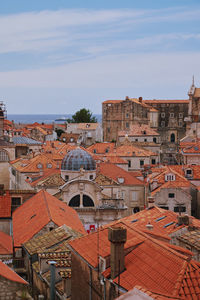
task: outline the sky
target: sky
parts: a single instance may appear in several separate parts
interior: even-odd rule
[[[91,1],[71,0],[36,0],[32,1],[22,0],[8,0],[0,2],[0,100],[5,102],[8,114],[72,114],[83,107],[89,109],[95,114],[101,114],[102,101],[110,99],[123,99],[127,96],[132,97],[142,97],[146,99],[188,99],[187,93],[192,82],[192,78],[194,74],[196,86],[200,87],[200,0],[194,0],[122,0],[95,0]]]

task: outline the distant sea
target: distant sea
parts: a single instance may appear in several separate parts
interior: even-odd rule
[[[68,114],[67,115],[55,114],[8,114],[7,117],[8,120],[13,121],[16,123],[25,123],[25,124],[37,122],[40,123],[44,122],[45,123],[54,123],[52,122],[59,123],[64,123],[64,121],[55,121],[56,119],[65,118],[67,119],[72,117],[72,115]],[[103,117],[99,114],[92,115],[96,117],[98,122],[101,122],[102,118]]]

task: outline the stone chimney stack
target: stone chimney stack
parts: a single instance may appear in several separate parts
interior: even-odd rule
[[[153,196],[149,196],[148,199],[148,208],[154,207],[155,205],[155,198]]]
[[[124,245],[127,239],[127,231],[125,228],[121,227],[111,227],[109,228],[108,229],[108,239],[111,243],[111,254],[110,259],[111,275],[111,279],[113,279],[117,276],[122,272],[124,271],[125,267],[125,262]]]

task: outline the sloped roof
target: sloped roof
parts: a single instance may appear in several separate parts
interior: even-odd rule
[[[99,164],[98,172],[103,175],[109,178],[114,180],[114,181],[118,182],[123,185],[144,185],[144,182],[133,176],[127,171],[111,163],[104,162]],[[124,181],[120,183],[119,178],[123,178],[124,180]]]
[[[140,124],[142,125],[136,124],[132,125],[131,124],[130,130],[126,131],[127,130],[123,130],[118,132],[118,136],[124,136],[128,135],[129,136],[143,136],[141,137],[148,136],[159,136],[158,132],[150,127],[149,125],[145,124]]]
[[[55,251],[54,247],[61,244],[61,242],[68,241],[74,238],[82,236],[81,235],[81,234],[70,227],[65,225],[63,225],[45,234],[39,235],[41,236],[34,237],[28,241],[23,245],[29,253],[31,255],[35,253],[41,253],[45,251],[45,249],[48,249],[48,251]]]
[[[55,223],[58,226],[65,224],[75,230],[83,234],[85,233],[84,227],[80,220],[76,211],[63,202],[59,200],[55,197],[51,195],[47,192],[42,190],[39,192],[24,203],[14,211],[13,216],[13,237],[15,246],[19,246],[32,238],[36,234],[46,225],[51,221]]]
[[[26,137],[18,136],[14,136],[13,139],[13,143],[15,144],[19,144],[34,145],[41,145],[43,144],[39,141]]]
[[[144,157],[157,156],[158,154],[146,149],[138,147],[136,147],[132,145],[122,145],[116,148],[116,155],[123,157],[127,157],[125,156],[131,157],[135,156],[140,157]]]
[[[176,100],[172,99],[174,100],[166,99],[154,99],[152,100],[142,100],[144,103],[149,104],[171,104],[169,103],[176,104],[189,104],[189,100],[183,100],[179,99],[181,100],[175,99]]]
[[[28,283],[15,272],[5,264],[1,261],[0,262],[0,276],[4,277],[5,278],[14,282],[15,282],[27,285]]]
[[[6,191],[5,194],[0,196],[0,218],[10,218],[11,216],[11,197],[8,191]]]
[[[128,291],[138,285],[143,287],[154,293],[170,295],[180,297],[181,295],[181,299],[198,299],[200,296],[200,290],[199,286],[200,280],[200,263],[188,259],[188,256],[183,255],[172,249],[165,243],[154,239],[134,228],[131,228],[125,224],[120,222],[116,225],[127,229],[127,240],[124,246],[126,255],[125,258],[125,269],[120,275],[120,286],[124,289]],[[108,240],[108,225],[98,231],[71,242],[70,243],[72,249],[76,252],[93,267],[97,267],[98,255],[104,258],[110,256],[110,243]],[[110,268],[107,268],[103,275],[108,278],[110,277]],[[115,284],[119,284],[119,279],[117,276],[113,281]],[[97,243],[99,244],[99,248],[97,248]]]
[[[90,146],[89,146],[86,150],[92,153],[99,154],[105,154],[113,151],[115,147],[115,143],[111,143],[106,142],[102,143],[97,143]]]
[[[12,237],[1,231],[0,232],[0,255],[6,255],[6,254],[8,255],[13,253],[12,241]]]

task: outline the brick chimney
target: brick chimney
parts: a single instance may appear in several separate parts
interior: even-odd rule
[[[185,214],[186,215],[178,215],[177,217],[178,221],[178,225],[186,225],[186,226],[190,225],[191,222],[190,221],[189,215]]]
[[[127,239],[127,231],[125,228],[121,227],[109,227],[108,230],[108,239],[111,243],[111,254],[110,258],[111,274],[111,279],[113,279],[117,276],[122,272],[124,271],[125,267],[125,262],[124,245]]]
[[[155,198],[153,196],[149,196],[147,202],[148,200],[148,208],[154,207],[155,203]]]

